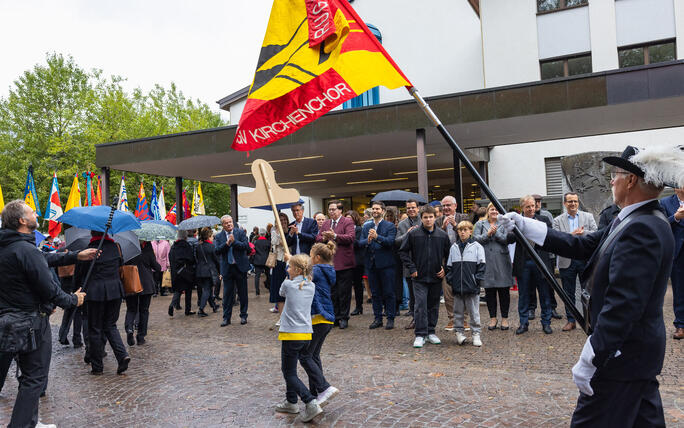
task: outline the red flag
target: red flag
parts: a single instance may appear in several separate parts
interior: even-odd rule
[[[177,224],[176,222],[177,218],[176,213],[176,203],[174,203],[171,209],[166,216],[165,219],[171,223],[175,225]]]
[[[189,204],[186,195],[186,190],[183,190],[182,198],[183,206],[183,219],[187,219],[192,217],[190,205]]]
[[[97,181],[97,186],[96,193],[93,199],[93,206],[98,206],[102,205],[101,183],[101,179],[99,175],[98,174]]]

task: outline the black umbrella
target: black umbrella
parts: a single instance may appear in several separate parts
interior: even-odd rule
[[[408,200],[412,199],[417,201],[420,204],[425,204],[428,202],[424,197],[417,193],[410,192],[399,190],[392,190],[390,191],[381,192],[375,195],[371,202],[375,202],[379,201],[388,204],[397,204],[404,203]]]
[[[120,245],[124,261],[125,262],[133,258],[141,253],[140,245],[137,235],[132,231],[126,231],[115,234],[112,236],[113,240]],[[66,248],[72,251],[79,251],[88,247],[91,239],[91,232],[90,230],[72,227],[65,231]]]

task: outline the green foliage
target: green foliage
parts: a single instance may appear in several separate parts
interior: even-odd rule
[[[62,205],[66,204],[74,174],[90,170],[98,172],[95,167],[95,144],[154,136],[221,126],[225,124],[217,113],[212,112],[209,106],[197,100],[188,99],[173,83],[168,89],[158,85],[145,94],[140,88],[128,93],[122,86],[123,78],[118,76],[105,77],[101,70],[86,71],[79,67],[72,57],[54,53],[46,55],[46,64],[38,64],[17,79],[6,98],[0,98],[0,181],[6,201],[22,197],[28,166],[32,163],[40,205],[43,209],[49,196],[52,173],[56,171],[58,175]],[[171,208],[175,198],[175,182],[173,178],[131,173],[125,173],[130,208],[134,210],[140,181],[144,183],[146,195],[151,197],[152,181],[156,182],[159,190],[164,186],[167,209]],[[212,183],[202,183],[205,205],[208,213],[216,214],[229,212],[230,196],[229,186]],[[110,195],[118,195],[122,171],[111,170]],[[192,183],[186,182],[188,198],[192,198]],[[81,177],[81,191],[84,196],[84,182]]]

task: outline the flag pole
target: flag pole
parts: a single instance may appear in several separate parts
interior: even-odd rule
[[[408,91],[417,102],[423,111],[440,133],[473,177],[494,206],[501,215],[505,214],[506,210],[474,166],[467,157],[441,122],[415,87],[407,87]],[[516,226],[513,230],[516,237],[518,245],[521,245],[528,253],[542,273],[548,283],[559,295],[563,301],[566,307],[573,315],[584,331],[589,334],[588,329],[583,315],[575,306],[551,273],[545,264],[519,229]]]

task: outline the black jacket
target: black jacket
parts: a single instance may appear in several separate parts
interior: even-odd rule
[[[270,240],[264,237],[259,237],[253,242],[255,247],[255,254],[253,260],[253,264],[256,266],[265,266],[270,250]]]
[[[525,266],[525,263],[530,257],[526,250],[518,243],[516,243],[513,264],[513,275],[519,278],[522,274]],[[544,261],[551,272],[553,273],[553,267],[549,265],[549,252],[543,250],[538,246],[532,244],[540,258]],[[535,214],[534,219],[545,223],[549,229],[552,229],[552,223],[546,216]]]
[[[161,272],[161,267],[156,260],[152,245],[148,242],[141,247],[141,253],[127,262],[125,263],[128,265],[133,265],[137,266],[142,288],[143,289],[140,295],[145,295],[154,294],[155,290],[155,283],[153,271]]]
[[[364,266],[367,247],[365,246],[362,247],[358,244],[361,239],[362,231],[362,227],[357,225],[355,228],[354,254],[355,256],[356,266]]]
[[[120,279],[119,269],[123,262],[118,244],[107,238],[103,243],[101,250],[102,252],[96,260],[90,277],[87,284],[82,284],[92,261],[79,261],[76,265],[74,275],[74,287],[79,288],[81,286],[86,293],[86,301],[100,301],[98,302],[120,299],[124,298],[124,292],[122,283]],[[99,239],[89,243],[88,248],[97,248],[99,244]]]
[[[33,234],[24,234],[8,229],[0,229],[0,277],[2,281],[0,288],[0,310],[18,310],[26,312],[33,312],[38,311],[41,305],[54,304],[63,308],[71,308],[77,304],[77,296],[64,293],[48,267],[48,260],[62,264],[73,264],[76,257],[76,253],[54,255],[42,253],[35,245],[35,238]]]
[[[598,257],[599,250],[609,231],[608,227],[584,236],[575,236],[550,229],[544,243],[544,248],[564,257],[575,259],[590,259],[580,279],[584,285],[595,268],[589,311],[593,326],[590,342],[595,353],[593,363],[597,370],[593,378],[626,381],[653,379],[661,372],[665,354],[666,334],[663,316],[663,303],[671,270],[674,241],[669,223],[653,214],[659,207],[658,201],[653,201],[633,211],[630,216],[640,212],[646,213],[632,219],[608,246],[602,256]]]
[[[399,252],[403,264],[410,274],[417,272],[418,274],[414,281],[426,283],[435,283],[443,281],[436,276],[440,270],[444,268],[446,272],[446,260],[449,254],[450,246],[449,238],[446,232],[440,228],[435,226],[433,232],[428,232],[422,225],[408,233],[406,238],[401,245]]]
[[[212,243],[200,241],[196,248],[196,272],[195,274],[197,278],[212,278],[212,264],[215,269],[217,276],[220,271],[220,263],[215,251],[215,247]]]
[[[196,262],[195,255],[195,247],[186,240],[177,240],[172,246],[169,253],[169,260],[172,282],[172,287],[174,291],[183,291],[192,288],[194,283]]]

